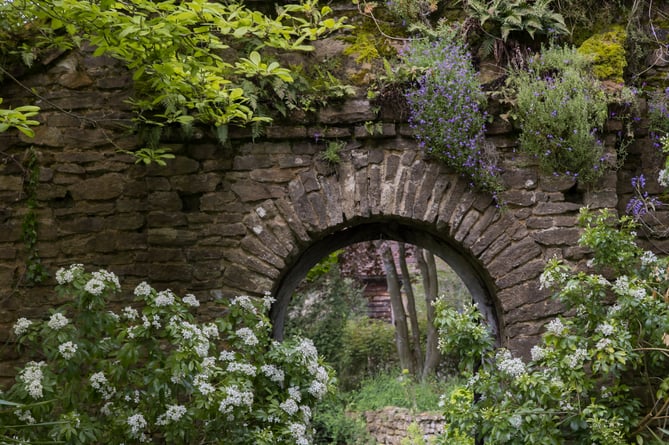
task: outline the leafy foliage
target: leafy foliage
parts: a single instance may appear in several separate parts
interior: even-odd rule
[[[116,298],[120,288],[117,276],[107,271],[87,273],[80,264],[56,272],[59,297],[69,301],[64,307],[51,311],[47,321],[19,319],[13,328],[21,345],[37,355],[37,361],[28,362],[18,373],[16,384],[2,396],[19,405],[0,411],[0,441],[56,441],[69,444],[100,443],[112,444],[145,442],[179,444],[219,441],[222,436],[229,444],[306,444],[310,435],[309,424],[314,403],[332,389],[333,382],[329,369],[320,362],[312,342],[303,338],[277,344],[271,340],[269,320],[265,313],[273,300],[238,297],[231,301],[226,317],[205,323],[197,322],[192,312],[200,303],[192,294],[179,298],[169,290],[158,292],[144,282],[135,288],[136,302],[118,312],[110,311],[109,301]]]
[[[319,351],[328,362],[334,367],[338,374],[345,373],[346,366],[342,362],[342,357],[346,349],[345,331],[348,321],[365,313],[366,307],[361,288],[350,279],[342,277],[336,264],[336,255],[324,258],[316,269],[311,272],[312,281],[307,283],[293,297],[286,326],[286,338],[299,335],[311,338]]]
[[[255,124],[268,121],[258,97],[258,90],[270,86],[269,91],[278,91],[294,80],[291,71],[281,65],[276,56],[277,51],[310,51],[309,42],[344,26],[343,21],[325,17],[332,11],[326,6],[320,8],[315,0],[279,6],[275,17],[247,7],[241,1],[213,2],[201,0],[155,2],[147,0],[128,2],[115,2],[103,0],[29,0],[24,2],[10,2],[2,8],[16,10],[15,15],[28,22],[35,35],[31,36],[33,48],[52,46],[71,48],[89,43],[95,47],[94,56],[108,55],[124,62],[133,73],[137,93],[132,101],[139,119],[150,124],[180,124],[186,126],[199,122],[223,128],[229,124]]]
[[[621,445],[630,443],[662,445],[669,438],[663,421],[669,413],[669,378],[666,372],[669,366],[669,303],[666,298],[669,260],[640,249],[634,242],[633,225],[628,218],[619,222],[609,213],[593,214],[584,209],[579,220],[584,227],[581,244],[593,251],[590,271],[573,268],[557,260],[550,261],[541,277],[542,287],[554,290],[555,296],[575,317],[559,317],[547,323],[541,344],[531,348],[532,359],[528,364],[504,349],[483,354],[478,374],[466,373],[467,383],[453,389],[445,398],[446,431],[440,444],[473,444],[475,438],[485,437],[485,442],[492,444],[560,444],[564,443]],[[450,330],[443,330],[444,339],[450,335]],[[457,342],[451,342],[449,348],[458,348]]]
[[[380,410],[388,406],[392,406],[409,409],[415,412],[431,412],[438,411],[440,406],[440,394],[447,390],[454,381],[444,382],[433,378],[418,382],[409,375],[408,371],[402,372],[394,368],[363,380],[357,390],[353,392],[348,407],[351,411],[359,412]]]
[[[468,0],[466,4],[470,15],[479,21],[481,26],[485,27],[487,22],[491,25],[489,31],[500,37],[503,41],[507,41],[511,32],[526,32],[533,39],[536,34],[559,35],[568,34],[563,17],[550,9],[551,0],[539,0],[532,2],[525,0]]]
[[[587,69],[588,59],[569,48],[551,47],[530,60],[528,70],[516,70],[512,75],[511,82],[517,92],[516,107],[517,115],[522,132],[519,138],[521,149],[539,161],[540,166],[545,172],[573,176],[585,183],[594,183],[603,173],[607,167],[603,143],[597,136],[601,134],[607,115],[608,98]]]
[[[39,111],[39,107],[30,105],[25,105],[10,109],[0,109],[0,133],[4,132],[12,128],[16,128],[28,137],[34,137],[34,130],[30,127],[39,125],[39,121],[31,118],[37,115]],[[0,98],[0,104],[4,101]]]

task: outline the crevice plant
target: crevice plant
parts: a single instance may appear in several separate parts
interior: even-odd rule
[[[516,90],[516,114],[521,131],[519,142],[521,149],[537,160],[542,170],[550,174],[571,176],[586,184],[594,184],[610,166],[604,152],[602,133],[607,116],[608,99],[598,82],[588,71],[588,59],[573,49],[554,46],[544,50],[529,60],[527,69],[520,69],[513,72],[510,81]]]
[[[69,301],[65,306],[52,310],[45,320],[35,321],[22,318],[15,323],[14,332],[25,354],[33,357],[17,372],[16,383],[1,397],[15,403],[0,411],[0,443],[128,444],[133,443],[193,444],[198,443],[257,444],[310,444],[312,406],[333,388],[330,369],[322,364],[311,341],[299,338],[282,343],[271,340],[269,319],[266,314],[272,298],[257,299],[243,296],[230,300],[225,317],[209,322],[198,322],[193,313],[201,303],[191,294],[180,298],[169,290],[157,291],[144,282],[134,289],[136,301],[120,310],[110,310],[110,301],[118,301],[120,286],[117,276],[105,270],[89,273],[79,264],[57,271],[58,296]]]
[[[404,63],[420,74],[414,85],[406,94],[410,110],[409,121],[416,137],[426,154],[440,160],[470,181],[471,186],[494,193],[502,189],[494,148],[485,143],[484,135],[486,116],[484,109],[486,99],[472,65],[470,56],[461,44],[447,39],[433,40],[413,40],[404,54]]]

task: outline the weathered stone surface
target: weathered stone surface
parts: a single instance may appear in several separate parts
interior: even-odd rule
[[[126,179],[123,175],[116,173],[110,173],[99,177],[85,180],[70,188],[70,192],[75,200],[106,200],[118,197],[123,191]]]
[[[534,215],[553,215],[564,214],[570,212],[577,212],[582,206],[579,204],[568,202],[543,202],[536,205],[534,209]]]
[[[567,228],[553,227],[533,233],[532,236],[538,243],[545,245],[573,245],[577,244],[581,231],[580,229],[575,227]]]
[[[352,101],[347,101],[344,105],[335,107],[327,107],[319,112],[319,121],[325,124],[347,124],[351,123],[364,122],[369,120],[373,120],[376,116],[367,100],[354,100]]]

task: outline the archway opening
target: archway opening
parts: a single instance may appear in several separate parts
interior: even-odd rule
[[[276,300],[270,312],[274,338],[279,340],[283,339],[288,306],[294,291],[310,270],[323,258],[335,251],[360,242],[379,240],[390,240],[413,245],[430,251],[447,263],[463,282],[485,319],[498,344],[503,337],[503,324],[500,319],[499,305],[495,298],[493,281],[479,262],[455,241],[424,224],[396,219],[390,219],[381,221],[363,222],[326,234],[304,249],[286,269],[278,281],[273,293]]]

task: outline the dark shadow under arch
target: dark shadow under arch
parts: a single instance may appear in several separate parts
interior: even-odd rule
[[[274,339],[282,340],[287,309],[290,299],[296,288],[312,267],[331,252],[356,243],[375,240],[391,240],[415,245],[427,249],[444,260],[459,276],[468,289],[485,318],[498,344],[503,337],[503,324],[499,318],[499,305],[495,298],[493,281],[477,260],[454,241],[438,234],[417,222],[396,219],[387,221],[359,223],[334,232],[316,241],[301,252],[292,264],[286,267],[286,271],[279,279],[273,293],[276,300],[270,312],[273,328]]]

